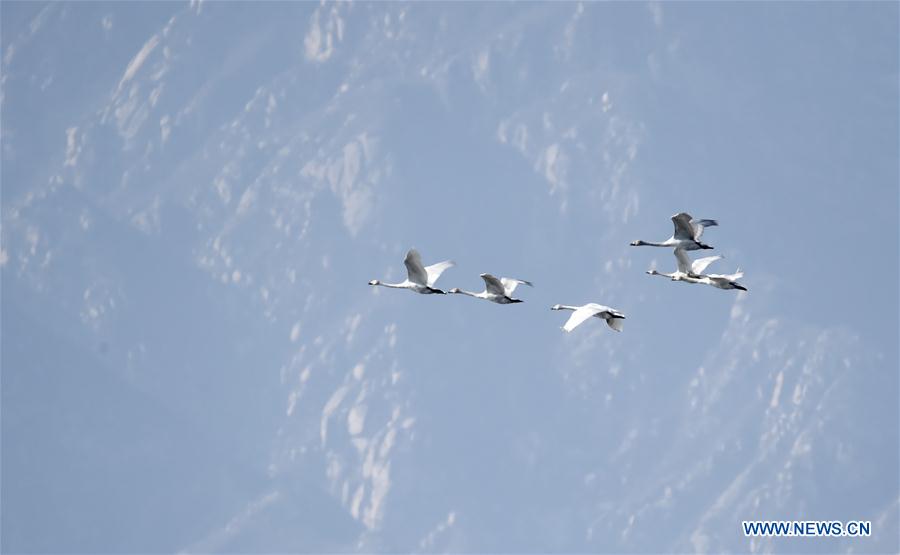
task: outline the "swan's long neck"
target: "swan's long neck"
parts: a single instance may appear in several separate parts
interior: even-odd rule
[[[394,283],[395,284],[390,283],[386,283],[380,282],[377,285],[390,288],[402,288],[406,289],[410,288],[408,282]]]
[[[664,247],[668,247],[672,245],[658,242],[654,242],[640,241],[638,245],[639,246],[645,246]]]
[[[459,289],[454,291],[454,293],[467,295],[473,297],[479,297],[480,299],[480,295],[481,294],[473,292]]]
[[[570,310],[574,311],[578,309],[579,307],[572,306],[568,305],[559,305],[559,308],[556,310]]]
[[[650,275],[656,275],[658,276],[670,278],[670,279],[675,277],[675,273],[666,273],[655,271],[649,272]]]

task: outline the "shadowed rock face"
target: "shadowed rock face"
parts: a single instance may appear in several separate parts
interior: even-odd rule
[[[897,288],[863,295],[821,267],[836,248],[850,268],[871,264],[896,275],[896,87],[896,5],[744,8],[740,19],[728,8],[590,4],[464,5],[337,4],[41,5],[2,4],[2,110],[2,551],[7,552],[472,552],[897,551]],[[670,271],[675,263],[667,249],[630,249],[634,237],[666,238],[671,214],[684,210],[720,221],[702,237],[746,271],[747,294],[645,277],[646,267]],[[538,284],[514,307],[365,286],[366,280],[403,281],[403,253],[415,245],[427,262],[455,259],[436,287],[481,290],[480,272],[519,276]],[[871,538],[747,539],[741,519],[872,520]],[[613,305],[629,316],[620,335],[595,318],[566,335],[550,305],[591,302]],[[834,235],[825,253],[808,231],[830,228],[849,213],[867,215]],[[833,299],[853,305],[854,319],[835,318]],[[767,28],[765,45],[746,29]]]

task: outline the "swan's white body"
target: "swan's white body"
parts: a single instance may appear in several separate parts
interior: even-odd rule
[[[691,261],[684,249],[676,248],[674,252],[678,267],[677,271],[672,273],[665,273],[654,270],[648,270],[647,274],[668,277],[675,281],[708,285],[722,289],[735,289],[747,291],[745,287],[736,281],[744,276],[740,268],[735,274],[707,274],[703,273],[711,263],[722,258],[721,256],[706,257]]]
[[[518,285],[522,284],[530,286],[534,286],[531,282],[512,278],[497,278],[490,274],[484,273],[480,274],[485,283],[485,290],[479,293],[462,290],[458,288],[450,289],[447,293],[462,294],[486,300],[500,304],[507,304],[523,302],[522,300],[512,298],[512,295]]]
[[[631,246],[642,246],[673,247],[688,250],[713,249],[714,248],[701,242],[700,239],[705,228],[719,225],[717,221],[709,219],[693,220],[689,214],[683,212],[675,215],[671,218],[674,225],[674,231],[673,236],[662,242],[649,242],[638,240],[632,242]]]
[[[605,320],[611,329],[618,331],[622,331],[625,315],[619,311],[604,305],[593,303],[589,303],[581,306],[573,306],[557,304],[550,308],[553,310],[570,310],[574,311],[562,328],[565,332],[570,332],[576,327],[591,317],[597,317]]]
[[[407,268],[408,278],[403,282],[391,284],[382,282],[378,280],[371,280],[368,285],[407,289],[422,294],[444,294],[445,292],[434,287],[435,282],[445,270],[456,265],[453,261],[448,260],[425,267],[422,264],[420,255],[416,249],[409,249],[403,262]]]

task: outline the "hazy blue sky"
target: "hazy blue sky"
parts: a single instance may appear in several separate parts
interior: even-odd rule
[[[4,3],[0,4],[2,144],[2,545],[8,553],[193,552],[897,552],[900,548],[900,361],[898,357],[898,151],[898,3],[637,3]],[[669,250],[628,246],[633,239],[660,241],[672,234],[671,214],[682,211],[721,222],[703,237],[723,257],[710,271],[744,270],[748,294],[670,282],[643,272],[676,268]],[[369,287],[367,280],[401,281],[407,248],[419,248],[426,263],[455,259],[437,286],[481,290],[480,272],[532,280],[536,287],[516,291],[525,303],[503,306],[460,296],[429,296]],[[870,520],[870,538],[745,538],[741,520]],[[568,314],[549,311],[551,304],[607,303],[628,315],[622,334],[594,320],[565,335],[560,329]]]

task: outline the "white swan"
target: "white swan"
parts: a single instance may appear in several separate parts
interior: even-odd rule
[[[718,221],[709,219],[693,220],[689,214],[683,212],[672,216],[674,231],[673,236],[661,243],[649,242],[638,240],[631,242],[632,246],[676,247],[688,250],[713,249],[714,248],[699,241],[706,227],[718,226]]]
[[[504,277],[499,279],[490,274],[484,273],[480,274],[485,283],[485,291],[478,293],[462,290],[458,288],[449,289],[448,293],[457,294],[462,294],[486,300],[500,304],[507,304],[524,302],[522,300],[512,298],[512,295],[518,285],[522,284],[530,286],[534,286],[531,282],[517,279]]]
[[[611,328],[616,331],[622,331],[623,327],[624,314],[617,310],[606,306],[594,303],[589,303],[581,306],[573,306],[557,304],[550,308],[552,310],[570,310],[574,311],[565,324],[562,329],[569,332],[589,318],[594,317],[604,319]]]
[[[413,248],[408,251],[404,260],[409,277],[403,282],[394,284],[384,283],[377,279],[369,281],[368,285],[407,289],[423,294],[444,294],[444,291],[433,287],[440,275],[448,268],[453,267],[455,263],[449,260],[423,267],[420,255],[417,250]]]
[[[655,270],[648,270],[647,274],[668,277],[675,281],[683,281],[688,283],[703,284],[722,289],[734,289],[747,291],[746,287],[736,281],[744,275],[740,269],[733,274],[703,274],[704,270],[713,262],[722,258],[721,256],[706,257],[691,261],[684,249],[677,248],[673,250],[677,260],[678,268],[676,272],[670,273],[659,272]]]

